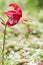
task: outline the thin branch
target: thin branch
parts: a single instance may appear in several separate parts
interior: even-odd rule
[[[4,23],[5,21],[1,18],[0,16],[0,21],[1,19]]]

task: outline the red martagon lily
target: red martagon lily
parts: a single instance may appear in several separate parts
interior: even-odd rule
[[[9,18],[9,19],[6,23],[7,26],[13,26],[19,22],[19,20],[22,16],[22,11],[20,7],[16,4],[10,4],[9,6],[15,7],[14,8],[14,10],[9,10],[11,11],[4,12]],[[2,24],[5,24],[3,21]]]

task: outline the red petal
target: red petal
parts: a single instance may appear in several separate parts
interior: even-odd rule
[[[22,11],[20,7],[16,4],[10,4],[9,6],[15,7],[14,8],[18,14],[22,17]]]
[[[8,26],[13,26],[15,24],[11,23],[11,21],[10,21],[5,24]]]
[[[15,11],[6,11],[8,12],[3,12],[9,17],[10,17],[17,12]]]
[[[16,11],[20,16],[21,18],[22,16],[22,12],[21,8],[17,8]]]
[[[6,25],[9,26],[13,26],[18,23],[18,20],[14,19],[15,18],[11,18],[7,21]]]
[[[19,6],[16,4],[12,4],[8,5],[14,7],[15,11]]]

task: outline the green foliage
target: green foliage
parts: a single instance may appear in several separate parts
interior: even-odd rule
[[[38,56],[43,59],[43,53],[40,53]]]
[[[0,10],[3,11],[5,6],[5,0],[0,0]]]
[[[38,6],[40,9],[43,8],[43,0],[38,0]]]
[[[36,10],[38,4],[38,0],[27,0],[26,6],[27,4],[27,9],[31,11],[31,12],[35,10]]]

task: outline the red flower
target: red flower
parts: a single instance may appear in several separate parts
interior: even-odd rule
[[[18,23],[20,18],[22,17],[22,11],[20,7],[16,4],[10,4],[9,6],[15,7],[13,8],[15,9],[10,11],[4,12],[9,18],[9,19],[6,23],[7,26],[12,26]],[[3,22],[2,21],[2,23],[3,23]]]

